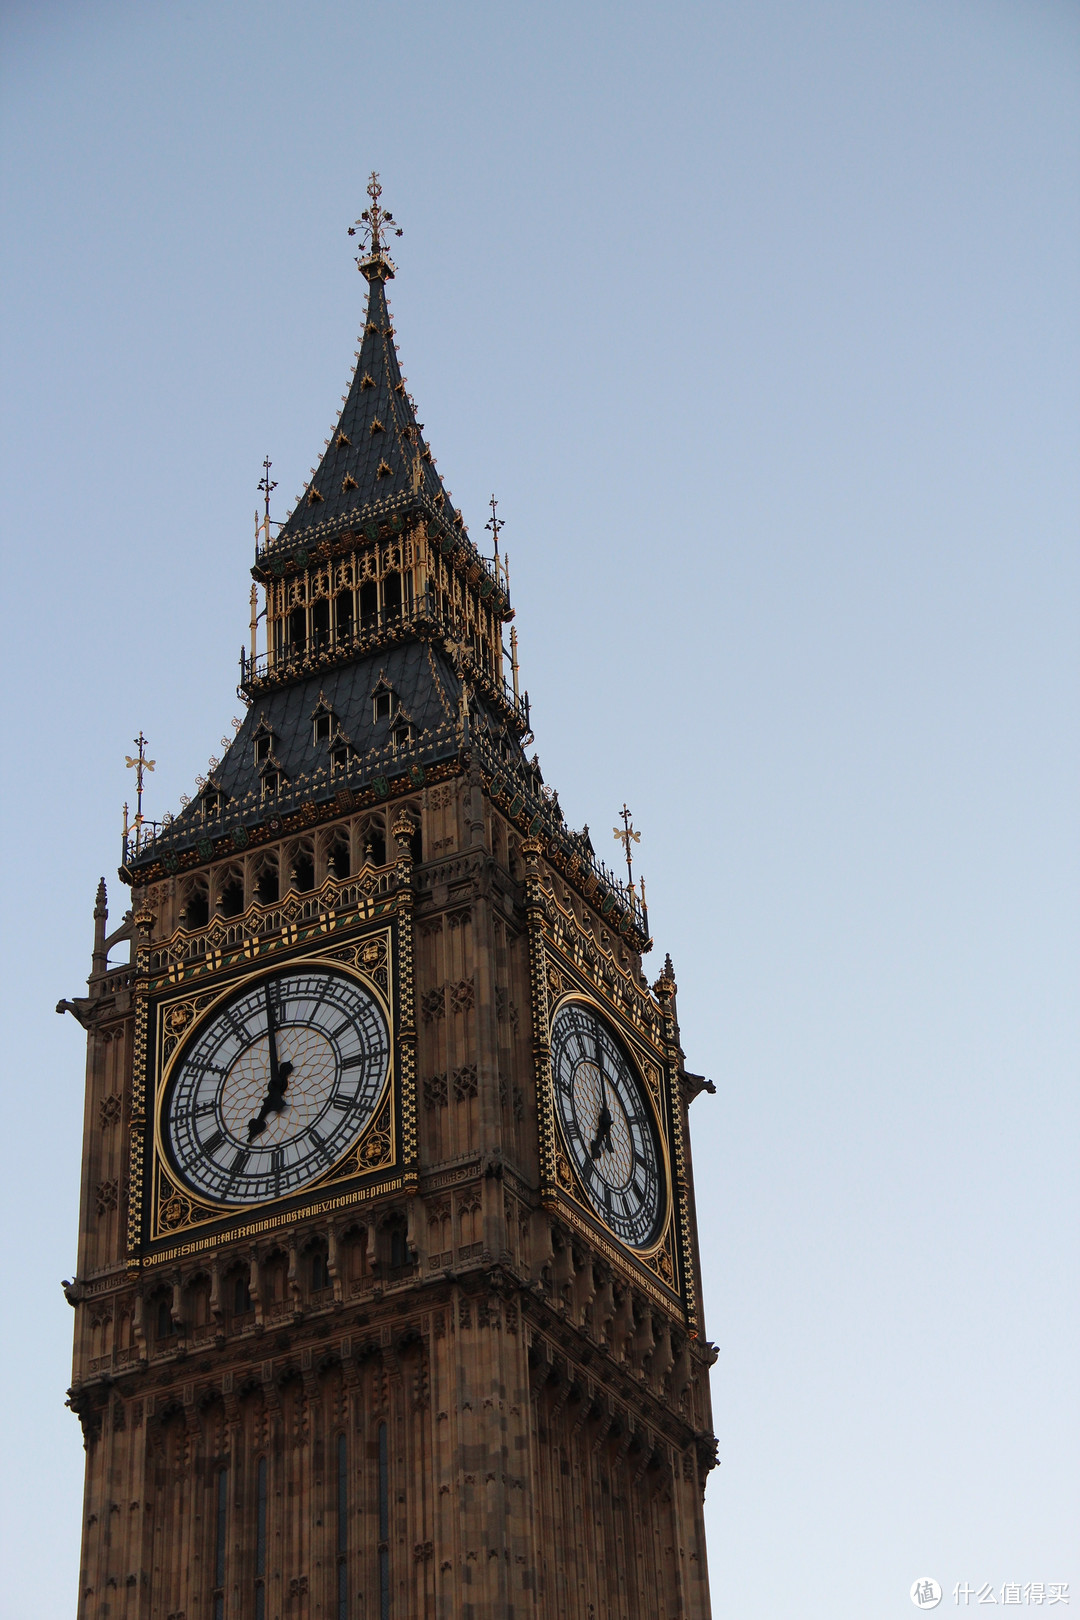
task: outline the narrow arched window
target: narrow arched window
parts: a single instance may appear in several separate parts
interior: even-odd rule
[[[255,1620],[266,1620],[266,1595],[265,1586],[267,1539],[267,1478],[268,1464],[265,1456],[259,1459],[257,1469],[257,1508],[255,1566]]]
[[[347,642],[352,639],[353,631],[353,596],[351,590],[340,593],[336,599],[336,631],[338,643]]]
[[[389,1620],[390,1614],[389,1525],[389,1470],[387,1425],[385,1421],[378,1425],[378,1482],[379,1504],[379,1540],[378,1545],[380,1608],[380,1620]]]
[[[227,1520],[228,1476],[227,1470],[223,1468],[218,1472],[216,1482],[216,1493],[213,1612],[215,1620],[224,1620],[226,1544]]]
[[[315,876],[314,862],[312,852],[301,845],[296,852],[292,866],[290,876],[294,887],[302,893],[314,888]]]
[[[345,1434],[339,1434],[337,1441],[337,1598],[338,1620],[348,1620],[348,1487],[347,1442]]]
[[[182,925],[189,931],[206,927],[209,921],[209,900],[205,890],[193,889],[188,896],[181,914]]]
[[[335,837],[327,852],[327,859],[328,871],[339,879],[350,875],[350,849],[348,837],[345,833]]]
[[[402,585],[400,573],[392,572],[386,575],[383,581],[383,599],[384,615],[387,619],[400,617],[402,602]]]
[[[279,876],[278,867],[271,857],[260,869],[256,884],[256,897],[261,904],[265,905],[275,903],[279,898]]]
[[[330,1286],[330,1279],[326,1254],[322,1249],[317,1249],[312,1253],[311,1264],[311,1284],[313,1292],[318,1292]]]
[[[330,603],[328,598],[323,597],[313,603],[311,609],[311,637],[313,647],[317,650],[326,647],[329,642],[330,616]]]
[[[220,908],[222,915],[228,918],[240,915],[244,909],[244,889],[242,876],[238,874],[229,878],[222,886],[219,892]]]

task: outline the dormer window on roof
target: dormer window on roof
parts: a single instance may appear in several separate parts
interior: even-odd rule
[[[219,815],[225,807],[227,796],[222,789],[212,783],[208,783],[200,794],[199,803],[204,818]]]
[[[373,692],[373,719],[377,723],[383,720],[389,720],[399,707],[397,695],[381,680]]]
[[[274,797],[280,792],[282,781],[282,773],[276,766],[262,771],[260,780],[261,792],[263,799]]]
[[[273,749],[274,735],[264,721],[255,731],[252,738],[255,764],[260,766],[269,759]]]
[[[392,734],[392,741],[395,748],[400,750],[411,746],[415,736],[415,728],[410,722],[404,721],[394,727]]]
[[[312,714],[313,736],[313,743],[317,745],[330,740],[333,727],[333,713],[330,707],[321,700]]]

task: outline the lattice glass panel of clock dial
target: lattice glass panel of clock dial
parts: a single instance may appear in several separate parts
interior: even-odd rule
[[[221,1204],[246,1205],[280,1197],[303,1187],[333,1166],[369,1122],[384,1088],[389,1062],[389,1035],[385,1016],[373,996],[353,978],[327,968],[288,971],[246,987],[210,1016],[184,1053],[166,1100],[164,1133],[176,1171],[192,1190]],[[259,1135],[248,1135],[271,1088],[272,1072],[267,1000],[270,996],[279,1064],[291,1064],[280,1111],[269,1109]]]
[[[632,1246],[646,1248],[655,1240],[662,1210],[661,1162],[654,1117],[635,1068],[610,1026],[592,1007],[572,1001],[558,1008],[552,1026],[552,1073],[562,1133],[569,1155],[591,1208],[616,1235]]]

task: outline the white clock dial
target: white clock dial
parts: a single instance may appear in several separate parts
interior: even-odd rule
[[[389,1067],[389,1035],[386,1019],[374,996],[349,975],[329,968],[290,969],[247,985],[213,1013],[190,1040],[169,1083],[161,1129],[177,1176],[194,1192],[224,1205],[247,1205],[280,1197],[304,1187],[331,1168],[370,1121],[383,1091]]]
[[[566,1148],[588,1202],[598,1217],[623,1241],[639,1249],[648,1248],[657,1237],[662,1210],[661,1163],[655,1119],[636,1069],[606,1021],[589,1005],[570,1001],[559,1007],[552,1024],[551,1066],[559,1117]]]

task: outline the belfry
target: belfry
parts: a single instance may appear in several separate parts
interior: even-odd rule
[[[252,639],[241,660],[243,718],[191,801],[156,823],[141,813],[145,739],[138,737],[139,811],[125,833],[121,875],[131,907],[110,933],[104,882],[98,889],[88,994],[66,1002],[89,1036],[77,1277],[64,1286],[76,1316],[72,1391],[87,1447],[80,1620],[697,1620],[710,1615],[702,1503],[714,1452],[687,1114],[707,1082],[684,1066],[670,958],[650,985],[642,959],[652,946],[641,885],[615,876],[566,820],[530,746],[529,704],[503,640],[514,614],[493,505],[494,558],[480,552],[444,488],[401,371],[387,298],[393,225],[374,175],[359,232],[368,306],[350,389],[317,468],[285,523],[271,522],[269,464],[253,571]],[[108,960],[127,941],[130,963]]]

